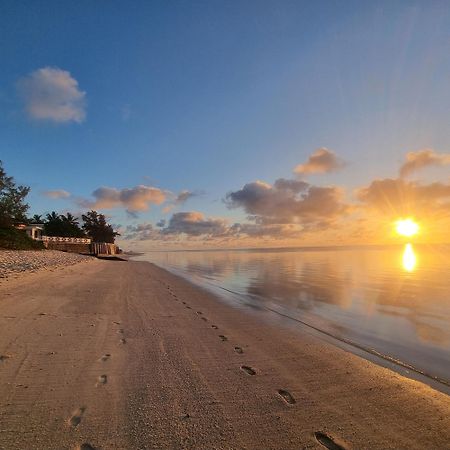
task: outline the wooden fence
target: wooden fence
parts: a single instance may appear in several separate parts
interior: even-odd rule
[[[93,242],[90,246],[91,252],[92,254],[97,255],[115,255],[119,253],[119,249],[117,245],[109,243],[103,243]]]

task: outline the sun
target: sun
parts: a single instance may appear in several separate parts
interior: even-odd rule
[[[400,219],[395,222],[395,225],[396,231],[399,235],[407,237],[411,237],[415,235],[419,232],[419,226],[414,220],[410,218],[405,218],[407,219]]]

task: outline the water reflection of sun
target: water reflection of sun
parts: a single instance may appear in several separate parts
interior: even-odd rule
[[[408,272],[412,272],[415,268],[417,263],[417,258],[412,246],[409,242],[405,246],[402,258],[402,263],[404,270]]]

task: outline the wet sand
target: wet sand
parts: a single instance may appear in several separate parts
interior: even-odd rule
[[[0,449],[287,449],[342,448],[365,449],[450,449],[450,397],[329,344],[303,330],[287,329],[259,320],[257,316],[229,306],[184,280],[148,263],[95,260],[52,271],[46,270],[12,279],[0,286]]]

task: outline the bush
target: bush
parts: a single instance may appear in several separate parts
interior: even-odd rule
[[[33,240],[22,230],[18,230],[12,227],[8,228],[0,228],[0,249],[15,250],[41,250],[45,248],[42,242]]]

